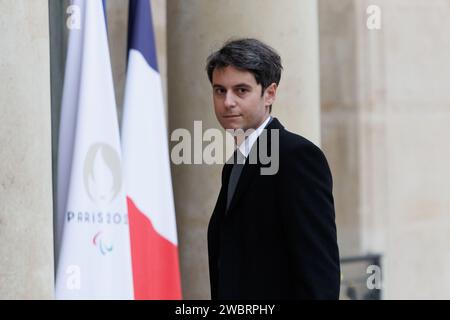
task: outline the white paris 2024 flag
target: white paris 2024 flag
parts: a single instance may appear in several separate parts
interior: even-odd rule
[[[56,299],[130,299],[134,298],[131,261],[130,238],[125,194],[121,168],[121,151],[112,76],[102,0],[74,0],[71,7],[73,19],[78,19],[70,30],[61,115],[58,163],[58,179],[57,228],[56,239],[57,246]]]

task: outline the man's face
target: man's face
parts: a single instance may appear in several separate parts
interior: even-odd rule
[[[241,70],[231,66],[226,67],[214,70],[212,75],[213,97],[216,117],[221,125],[224,129],[241,129],[246,130],[251,128],[256,129],[262,124],[269,114],[269,106],[275,101],[276,87],[275,82],[267,88],[261,96],[262,88],[261,84],[257,84],[253,74],[247,71]]]

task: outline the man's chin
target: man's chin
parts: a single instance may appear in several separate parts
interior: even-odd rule
[[[243,127],[244,126],[240,123],[236,122],[224,122],[226,123],[222,123],[222,127],[226,130],[233,130],[242,129]]]

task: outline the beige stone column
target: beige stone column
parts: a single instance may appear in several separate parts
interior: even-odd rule
[[[370,1],[366,0],[359,5],[377,4],[383,12],[383,26],[380,32],[368,36],[361,32],[359,36],[361,47],[371,51],[366,60],[371,67],[364,72],[367,83],[364,89],[371,89],[372,95],[365,94],[372,103],[366,106],[364,121],[367,128],[364,135],[371,145],[368,154],[373,179],[365,184],[364,197],[372,202],[363,212],[365,222],[363,230],[373,237],[363,242],[366,248],[385,251],[384,263],[385,295],[386,299],[450,299],[450,293],[450,183],[450,142],[450,92],[447,87],[450,80],[450,43],[448,36],[450,29],[449,15],[450,9],[448,1],[404,0],[391,1],[385,0]]]
[[[321,115],[322,147],[327,156],[333,175],[336,218],[338,229],[338,239],[341,257],[354,256],[360,254],[362,249],[361,220],[359,207],[361,199],[360,177],[361,173],[360,153],[359,146],[365,147],[365,143],[359,143],[362,138],[359,132],[358,120],[361,111],[358,102],[358,95],[360,88],[358,84],[358,51],[356,47],[356,30],[364,28],[364,20],[357,21],[355,4],[358,0],[319,0],[319,23],[321,103]]]
[[[277,117],[292,131],[302,134],[318,144],[320,140],[318,42],[317,3],[311,0],[306,1],[288,0],[283,1],[261,0],[225,0],[211,1],[207,0],[181,1],[167,1],[169,124],[172,131],[177,128],[185,128],[193,133],[193,121],[202,120],[203,131],[209,128],[219,128],[213,109],[210,85],[205,72],[205,60],[212,51],[218,49],[228,38],[255,37],[274,47],[281,55],[284,68],[277,101],[273,107],[273,114]],[[180,165],[172,167],[178,224],[184,297],[191,299],[209,299],[209,276],[207,260],[207,227],[220,187],[221,165]]]
[[[382,254],[383,299],[448,299],[450,295],[450,221],[449,180],[450,94],[447,88],[450,80],[449,4],[445,1],[407,0],[342,0],[320,0],[321,93],[323,116],[323,140],[335,178],[335,194],[341,252],[348,255]],[[381,29],[368,29],[366,23],[369,16],[366,9],[375,4],[381,12]]]
[[[1,21],[0,26],[0,109],[0,264],[0,299],[49,299],[53,297],[53,244],[51,136],[49,31],[48,0],[31,1],[25,0],[12,1],[0,0]]]

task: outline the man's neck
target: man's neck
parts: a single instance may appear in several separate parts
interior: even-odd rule
[[[268,119],[271,117],[269,113],[264,119],[256,128],[240,129],[236,129],[234,137],[235,146],[238,147],[254,132],[261,128],[261,126],[266,125],[267,125]]]

